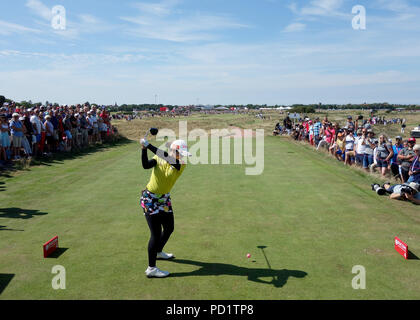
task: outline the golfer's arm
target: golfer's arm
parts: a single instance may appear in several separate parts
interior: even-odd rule
[[[148,161],[147,150],[148,149],[144,148],[142,150],[142,165],[145,170],[150,169],[154,167],[157,163],[155,159],[149,160]]]
[[[147,148],[148,149],[162,159],[166,161],[173,166],[179,171],[181,169],[181,165],[178,160],[170,156],[169,156],[168,152],[162,151],[164,150],[159,149],[151,144],[149,144]]]

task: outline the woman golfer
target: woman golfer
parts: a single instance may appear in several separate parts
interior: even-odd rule
[[[144,169],[149,169],[153,168],[150,180],[141,196],[140,203],[143,209],[146,220],[150,229],[151,235],[148,245],[148,252],[149,266],[145,272],[148,277],[156,277],[161,278],[169,276],[169,272],[160,270],[156,266],[156,262],[157,258],[168,260],[174,258],[174,255],[163,252],[163,249],[174,229],[174,219],[171,201],[170,192],[175,183],[184,171],[186,165],[182,161],[182,157],[191,155],[188,151],[186,142],[182,140],[177,140],[170,144],[169,153],[161,150],[152,145],[146,139],[141,139],[142,151],[142,165]],[[149,161],[147,154],[148,149],[156,155]]]

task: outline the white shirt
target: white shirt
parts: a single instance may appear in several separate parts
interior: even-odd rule
[[[32,115],[30,119],[30,121],[34,126],[36,130],[36,134],[41,134],[42,127],[42,123],[38,117],[39,116],[33,115]]]
[[[356,140],[355,145],[356,143],[356,150],[357,154],[364,154],[365,150],[365,145],[361,144],[363,143],[363,137],[358,137]]]
[[[355,140],[354,136],[348,135],[347,134],[345,141],[345,146],[346,150],[353,150],[354,148]]]

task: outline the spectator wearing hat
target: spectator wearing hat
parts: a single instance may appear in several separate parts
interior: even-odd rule
[[[401,136],[397,136],[395,139],[396,143],[392,146],[393,152],[394,154],[391,160],[391,171],[395,179],[398,179],[402,181],[402,179],[400,175],[399,164],[399,162],[397,158],[400,152],[404,147],[402,142],[402,138]]]
[[[409,171],[409,178],[407,182],[412,183],[410,182],[420,183],[420,144],[416,144],[413,148],[413,152],[414,151],[416,156],[415,157]]]
[[[93,123],[94,125],[92,114],[93,112],[89,110],[87,113],[87,115],[86,119],[88,123],[88,140],[90,146],[93,142]]]
[[[363,162],[365,146],[363,143],[364,140],[367,134],[367,130],[363,128],[364,129],[359,129],[358,134],[355,140],[355,161],[356,165],[361,167],[363,166]]]
[[[26,116],[23,116],[19,118],[23,126],[23,132],[24,134],[22,138],[22,146],[26,155],[28,158],[32,157],[32,149],[30,143],[28,142],[32,140],[28,140],[27,129],[25,125],[25,122]],[[32,138],[31,134],[30,136],[29,134],[30,139]]]
[[[420,203],[420,186],[418,183],[412,182],[410,183],[392,185],[389,183],[384,183],[383,187],[390,195],[390,199],[397,200],[407,200],[415,204],[419,205]],[[411,192],[402,192],[403,189],[407,189],[407,186]]]
[[[344,161],[345,159],[345,134],[343,129],[340,129],[338,132],[337,139],[335,142],[335,157],[340,161]]]
[[[397,157],[400,163],[400,174],[403,182],[407,182],[410,176],[409,175],[410,167],[416,156],[416,154],[413,149],[414,145],[415,147],[416,139],[414,138],[410,138],[409,140],[404,143],[404,147],[400,152]]]
[[[370,167],[374,162],[374,156],[373,158],[374,150],[376,147],[374,139],[374,134],[373,130],[369,129],[368,131],[367,129],[367,136],[365,136],[362,143],[365,147],[364,149],[363,168],[368,171]]]
[[[41,121],[39,117],[39,111],[38,109],[34,109],[32,114],[30,118],[30,122],[32,123],[33,131],[35,138],[33,150],[33,154],[36,156],[37,154],[38,156],[39,144],[41,141],[42,125]]]
[[[354,129],[355,126],[353,121],[352,120],[352,116],[348,116],[347,118],[347,122],[344,128],[347,129]]]
[[[23,125],[19,119],[20,115],[17,113],[13,113],[12,115],[12,119],[10,122],[11,133],[12,139],[12,152],[15,160],[19,160],[20,158],[20,150],[22,146],[22,139],[24,135],[23,129]]]

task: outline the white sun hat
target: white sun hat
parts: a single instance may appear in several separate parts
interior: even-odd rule
[[[188,157],[192,156],[192,154],[188,152],[188,148],[187,143],[183,140],[176,140],[171,144],[170,148],[173,149],[177,150],[182,156],[188,156]]]

